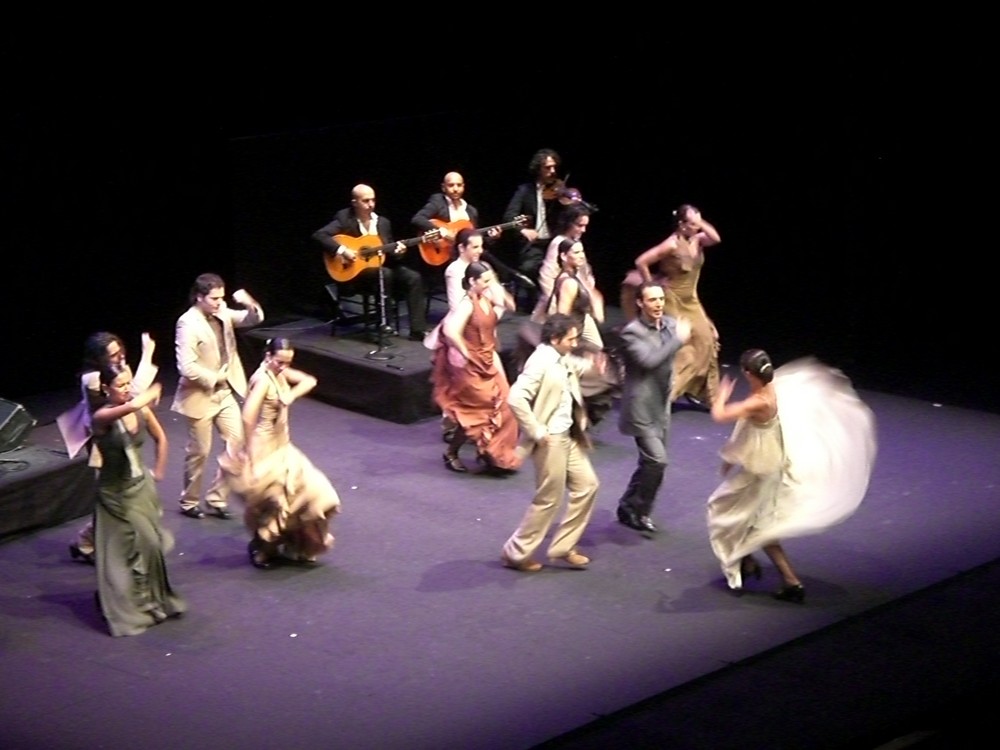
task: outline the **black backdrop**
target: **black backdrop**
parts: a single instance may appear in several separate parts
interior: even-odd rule
[[[210,52],[202,45],[178,64],[149,52],[40,59],[17,45],[4,51],[10,83],[4,106],[4,262],[0,395],[11,398],[72,385],[83,339],[95,329],[118,331],[135,350],[142,330],[152,330],[160,343],[160,365],[172,367],[172,327],[194,275],[210,269],[257,294],[272,315],[319,300],[326,273],[308,235],[345,204],[354,183],[372,184],[399,237],[411,235],[408,219],[451,169],[464,173],[469,196],[488,222],[497,222],[533,151],[544,146],[560,152],[571,183],[598,207],[586,243],[608,299],[636,255],[670,233],[670,210],[683,201],[697,204],[723,235],[723,244],[709,251],[701,296],[721,332],[726,362],[748,346],[763,346],[779,360],[812,353],[842,367],[859,385],[994,410],[999,404],[978,360],[982,323],[967,310],[987,282],[987,260],[962,255],[963,290],[947,290],[952,271],[934,272],[935,262],[951,269],[963,247],[913,241],[946,199],[914,187],[912,175],[941,162],[936,121],[910,102],[915,83],[890,54],[850,45],[820,55],[803,43],[796,49],[739,57],[732,66],[701,56],[679,71],[657,49],[582,49],[565,69],[537,71],[505,61],[466,62],[476,85],[455,85],[444,60],[416,72],[408,65],[331,68],[326,56],[285,46]],[[943,320],[942,297],[958,303]]]

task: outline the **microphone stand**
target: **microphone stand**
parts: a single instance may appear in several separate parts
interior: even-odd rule
[[[538,287],[530,278],[511,267],[499,259],[490,251],[484,249],[481,258],[489,263],[496,270],[507,278],[508,281],[516,280],[521,282],[525,286],[530,289]]]
[[[389,361],[397,356],[385,350],[392,345],[386,342],[386,332],[387,326],[385,304],[386,297],[385,292],[384,267],[386,260],[384,253],[377,272],[378,280],[378,305],[379,319],[378,332],[376,340],[377,348],[367,353],[364,358],[376,361]]]

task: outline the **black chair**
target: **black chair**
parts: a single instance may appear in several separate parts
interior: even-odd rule
[[[447,292],[444,275],[444,267],[438,267],[422,274],[425,291],[426,302],[425,311],[425,317],[428,321],[432,320],[431,312],[432,310],[432,303],[437,302],[443,310],[440,316],[442,318],[447,314],[448,308],[448,303]]]
[[[364,332],[377,336],[379,323],[379,308],[376,293],[370,289],[363,289],[347,284],[343,285],[333,282],[324,286],[331,299],[334,311],[331,334],[338,335],[338,329],[345,329],[360,326]],[[385,299],[386,311],[386,323],[398,331],[400,326],[400,316],[398,303],[390,295]]]

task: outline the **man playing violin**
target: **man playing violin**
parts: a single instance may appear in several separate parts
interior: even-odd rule
[[[375,213],[375,192],[369,185],[359,184],[353,188],[350,206],[338,212],[330,223],[313,233],[312,237],[323,245],[327,253],[349,264],[358,260],[358,251],[338,243],[335,236],[363,237],[372,236],[374,245],[391,245],[393,241],[391,225],[388,219]],[[394,252],[388,253],[382,265],[386,292],[396,300],[405,299],[408,307],[410,326],[409,339],[421,342],[427,332],[426,313],[426,298],[422,277],[417,271],[402,264],[398,259],[406,248],[406,243],[401,241],[395,244]],[[378,266],[364,268],[348,282],[348,286],[358,285],[358,290],[378,293]]]
[[[557,176],[560,160],[558,154],[550,149],[542,149],[535,153],[529,164],[529,172],[534,179],[518,186],[504,213],[504,222],[512,221],[518,215],[529,216],[529,224],[519,230],[524,241],[518,253],[518,270],[532,280],[536,280],[549,241],[556,233],[555,227],[558,214],[562,207],[559,198],[560,181]]]

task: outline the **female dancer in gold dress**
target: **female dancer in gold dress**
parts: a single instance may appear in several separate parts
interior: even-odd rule
[[[674,317],[686,317],[692,324],[691,338],[675,355],[671,403],[684,394],[692,404],[707,409],[714,397],[719,384],[719,368],[718,363],[719,337],[698,296],[698,283],[705,260],[703,248],[718,244],[721,240],[719,233],[712,225],[703,219],[699,210],[685,203],[675,211],[676,229],[667,239],[640,255],[635,262],[635,269],[626,276],[622,286],[621,307],[629,319],[636,315],[635,292],[642,283],[654,280],[663,283],[665,289],[664,314]]]
[[[276,338],[268,340],[262,364],[250,379],[248,395],[242,410],[245,446],[229,445],[220,462],[231,489],[243,498],[245,505],[244,522],[253,537],[248,547],[250,563],[265,570],[281,559],[310,564],[333,546],[334,538],[329,529],[330,518],[341,510],[340,498],[328,479],[291,441],[289,427],[289,406],[317,386],[314,377],[291,367],[295,351],[287,338]]]

